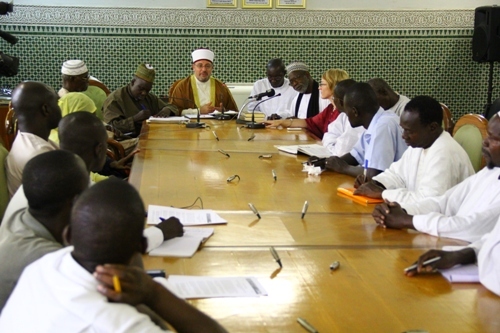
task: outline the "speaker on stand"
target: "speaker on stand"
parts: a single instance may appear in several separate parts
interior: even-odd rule
[[[500,7],[495,6],[484,6],[475,8],[474,27],[474,31],[472,41],[473,60],[480,63],[485,62],[489,63],[488,96],[484,111],[485,116],[488,113],[492,103],[493,81],[494,61],[500,61]]]

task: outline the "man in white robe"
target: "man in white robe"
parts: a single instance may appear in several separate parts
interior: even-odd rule
[[[390,167],[370,181],[363,184],[356,189],[355,194],[363,195],[374,198],[381,198],[402,204],[409,204],[417,202],[425,198],[442,195],[445,191],[461,182],[468,177],[474,174],[474,170],[466,152],[447,132],[443,131],[442,124],[443,115],[440,104],[430,96],[417,96],[408,103],[400,119],[400,123],[403,130],[403,138],[409,146],[400,160],[392,163]]]
[[[413,229],[436,236],[453,238],[471,242],[477,241],[485,234],[491,231],[500,215],[500,117],[496,114],[488,124],[488,136],[483,143],[483,154],[487,162],[487,167],[450,189],[440,196],[427,198],[416,203],[400,205],[394,201],[376,206],[372,214],[376,223],[384,227],[400,229]]]

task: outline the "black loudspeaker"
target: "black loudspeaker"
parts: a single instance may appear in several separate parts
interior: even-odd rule
[[[494,6],[483,6],[475,9],[474,31],[472,40],[473,60],[479,62],[487,62],[500,61],[500,7]]]

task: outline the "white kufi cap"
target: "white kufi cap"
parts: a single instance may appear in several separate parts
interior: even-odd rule
[[[61,73],[67,75],[74,76],[83,74],[88,72],[88,70],[84,61],[80,60],[69,60],[65,62],[64,62],[61,69]]]
[[[193,63],[194,63],[200,60],[207,60],[213,63],[214,58],[214,54],[211,50],[207,49],[198,49],[192,52],[192,54]]]

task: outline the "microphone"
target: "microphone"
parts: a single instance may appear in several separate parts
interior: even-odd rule
[[[275,96],[275,90],[273,89],[269,89],[264,92],[257,94],[253,96],[251,96],[247,99],[254,99],[258,101],[259,101],[264,97],[270,97]]]
[[[205,123],[201,123],[200,120],[200,111],[196,104],[193,100],[185,98],[183,98],[172,96],[166,96],[167,99],[175,99],[189,102],[194,105],[197,111],[197,121],[195,122],[190,122],[186,124],[186,128],[205,128]]]
[[[217,114],[214,114],[214,119],[219,120],[228,120],[233,119],[231,118],[234,117],[229,114],[225,114],[225,108],[223,104],[222,106],[221,113]],[[223,96],[222,92],[219,96],[220,97],[220,101],[222,101],[223,97]]]
[[[255,110],[257,106],[271,99],[281,96],[281,93],[274,95],[274,91],[275,90],[271,89],[273,94],[272,96],[266,99],[261,101],[255,105],[252,111],[252,121],[249,123],[248,123],[246,127],[252,129],[261,129],[265,128],[265,125],[262,123],[255,123]]]

